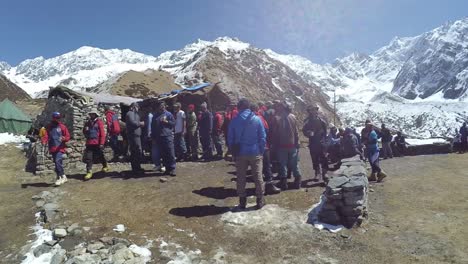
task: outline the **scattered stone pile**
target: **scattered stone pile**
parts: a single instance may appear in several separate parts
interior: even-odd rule
[[[91,264],[135,264],[146,263],[151,260],[151,253],[148,249],[140,247],[123,238],[106,236],[96,240],[86,241],[84,232],[92,234],[91,227],[81,227],[79,223],[74,223],[70,225],[59,224],[67,214],[67,210],[60,210],[58,203],[59,197],[65,193],[59,189],[54,189],[50,192],[45,190],[39,194],[32,197],[36,205],[41,211],[39,222],[44,226],[53,230],[51,238],[40,242],[41,243],[32,249],[33,256],[37,258],[44,254],[50,254],[50,264],[78,264],[82,263]],[[76,246],[66,251],[66,245],[71,241],[75,241]],[[87,219],[86,222],[92,223],[94,219]]]
[[[358,156],[351,158],[342,160],[342,165],[333,175],[327,185],[324,195],[325,201],[318,216],[320,221],[326,223],[336,225],[341,224],[349,228],[356,225],[360,225],[367,216],[368,202],[368,187],[367,172],[364,164]]]
[[[83,95],[75,94],[66,98],[62,96],[55,96],[49,97],[47,104],[44,110],[37,118],[36,125],[42,124],[46,125],[50,122],[52,113],[57,111],[62,114],[62,122],[68,127],[72,139],[67,143],[67,153],[65,154],[63,163],[65,168],[75,168],[82,164],[83,154],[85,146],[85,139],[82,130],[86,120],[88,117],[88,113],[92,108],[96,106],[92,98]],[[32,171],[39,175],[46,175],[54,173],[54,165],[50,155],[49,155],[47,147],[38,142],[29,156],[29,167],[32,167]],[[100,113],[100,118],[105,122],[104,105],[99,105],[98,110]],[[106,157],[112,157],[111,149],[106,147],[105,152]],[[114,108],[119,115],[119,105],[115,103]]]

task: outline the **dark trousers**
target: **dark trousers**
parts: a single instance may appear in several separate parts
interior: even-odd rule
[[[117,158],[120,154],[119,146],[118,141],[118,136],[116,135],[113,135],[109,136],[109,145],[113,151],[113,154],[114,158]]]
[[[198,159],[198,149],[199,145],[198,136],[198,131],[196,130],[188,130],[187,134],[188,138],[189,147],[190,151],[190,155],[191,155],[193,159]]]
[[[460,153],[465,153],[467,150],[468,146],[468,142],[466,137],[462,137],[461,140],[461,144]]]
[[[320,167],[322,168],[322,172],[324,170],[328,170],[328,161],[324,154],[323,150],[321,146],[311,146],[313,147],[309,147],[309,150],[312,161],[314,171],[320,171]]]
[[[376,173],[380,173],[381,171],[380,165],[379,162],[379,153],[378,151],[374,152],[369,151],[368,153],[369,153],[368,159],[371,166],[371,172],[372,174]]]
[[[273,179],[272,175],[271,164],[270,150],[269,149],[265,149],[263,156],[263,165],[262,172],[264,176],[264,182],[267,183],[271,183]]]
[[[53,161],[55,166],[55,170],[57,177],[63,176],[64,175],[63,160],[63,153],[59,151],[60,152],[51,153],[52,155]]]
[[[88,172],[92,171],[92,167],[94,162],[94,160],[98,161],[102,163],[103,167],[107,167],[107,162],[104,156],[103,152],[99,146],[100,145],[87,145],[85,149],[85,157],[86,169]]]
[[[175,133],[174,136],[174,140],[175,154],[178,159],[181,159],[186,157],[187,151],[185,140],[185,139],[182,133]]]
[[[204,133],[200,133],[200,139],[203,151],[203,159],[208,159],[212,158],[213,153],[212,149],[211,138],[210,134]]]
[[[219,134],[213,134],[212,136],[213,144],[215,148],[216,152],[218,156],[222,156],[223,152],[222,146],[222,142],[221,135]]]
[[[174,147],[174,139],[171,135],[166,137],[158,137],[154,143],[156,143],[156,147],[158,151],[159,152],[163,162],[163,164],[167,171],[175,170],[176,168],[175,150]]]
[[[141,170],[141,158],[142,154],[141,137],[138,135],[128,135],[128,141],[130,149],[130,159],[132,171],[136,171]]]

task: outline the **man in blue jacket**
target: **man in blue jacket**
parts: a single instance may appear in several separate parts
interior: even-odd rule
[[[176,176],[176,165],[174,145],[174,138],[173,131],[175,124],[175,120],[172,114],[166,110],[164,102],[159,102],[155,105],[156,111],[153,115],[151,126],[152,150],[154,164],[158,171],[161,167],[159,156],[161,157],[167,173],[171,176]]]
[[[378,140],[378,136],[376,132],[373,127],[373,124],[369,121],[368,123],[366,120],[366,128],[369,133],[367,136],[366,147],[368,159],[371,166],[371,176],[369,177],[369,181],[375,181],[380,182],[387,176],[385,172],[380,168],[379,161],[379,149],[377,141]]]
[[[256,188],[256,208],[259,209],[265,205],[264,194],[264,185],[262,177],[262,162],[266,141],[266,133],[262,122],[259,117],[254,114],[250,109],[250,102],[246,99],[241,99],[237,105],[239,112],[238,116],[231,121],[228,132],[228,145],[236,159],[237,191],[239,198],[239,206],[242,210],[246,208],[247,201],[245,188],[246,184],[246,173],[249,166],[250,165]]]

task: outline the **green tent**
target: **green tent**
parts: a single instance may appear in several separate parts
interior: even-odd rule
[[[7,99],[4,99],[0,104],[0,133],[4,133],[6,132],[16,134],[24,134],[30,129],[32,122],[30,117],[29,117],[13,103]]]

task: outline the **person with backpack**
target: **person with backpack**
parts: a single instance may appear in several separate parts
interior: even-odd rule
[[[117,161],[120,154],[119,147],[118,137],[121,133],[121,129],[118,115],[113,111],[109,105],[106,105],[105,108],[106,125],[107,129],[107,138],[110,146],[113,151],[113,161]]]
[[[381,139],[382,143],[383,159],[392,158],[393,158],[393,154],[391,146],[392,136],[390,130],[387,128],[386,128],[385,124],[382,124],[381,127]]]
[[[86,164],[86,170],[87,172],[83,180],[88,180],[92,178],[93,174],[92,169],[93,164],[95,159],[100,161],[102,164],[102,172],[108,172],[109,168],[103,152],[105,146],[106,138],[106,134],[104,128],[104,124],[100,118],[97,109],[93,109],[88,113],[89,117],[85,124],[83,128],[83,133],[86,139],[86,146],[84,154],[84,160]]]
[[[67,178],[64,172],[63,163],[63,154],[66,153],[66,144],[70,139],[70,134],[66,126],[60,121],[62,115],[58,112],[52,112],[52,120],[50,124],[42,132],[43,134],[41,138],[42,145],[48,144],[49,152],[52,156],[55,168],[56,177],[55,186],[59,186],[67,182]]]
[[[185,140],[186,128],[186,116],[185,112],[181,109],[181,104],[178,102],[174,104],[174,115],[175,119],[174,136],[175,154],[178,161],[185,160],[187,157],[187,149]]]
[[[327,124],[323,119],[319,117],[319,107],[315,105],[306,108],[309,115],[305,121],[302,131],[305,137],[309,139],[309,150],[312,161],[315,174],[314,180],[318,181],[320,176],[324,182],[327,178],[326,175],[328,168],[328,164],[326,156],[327,151],[325,145],[326,138],[327,134]]]
[[[246,184],[247,172],[248,167],[251,167],[251,174],[255,184],[256,192],[256,209],[260,209],[265,205],[264,194],[264,185],[262,175],[262,164],[263,154],[265,150],[266,138],[265,130],[260,118],[255,115],[250,109],[250,102],[244,98],[239,100],[238,105],[239,112],[238,116],[231,121],[228,132],[228,145],[231,150],[233,155],[236,159],[237,192],[239,197],[239,209],[245,209],[247,204],[247,194],[245,188]]]

